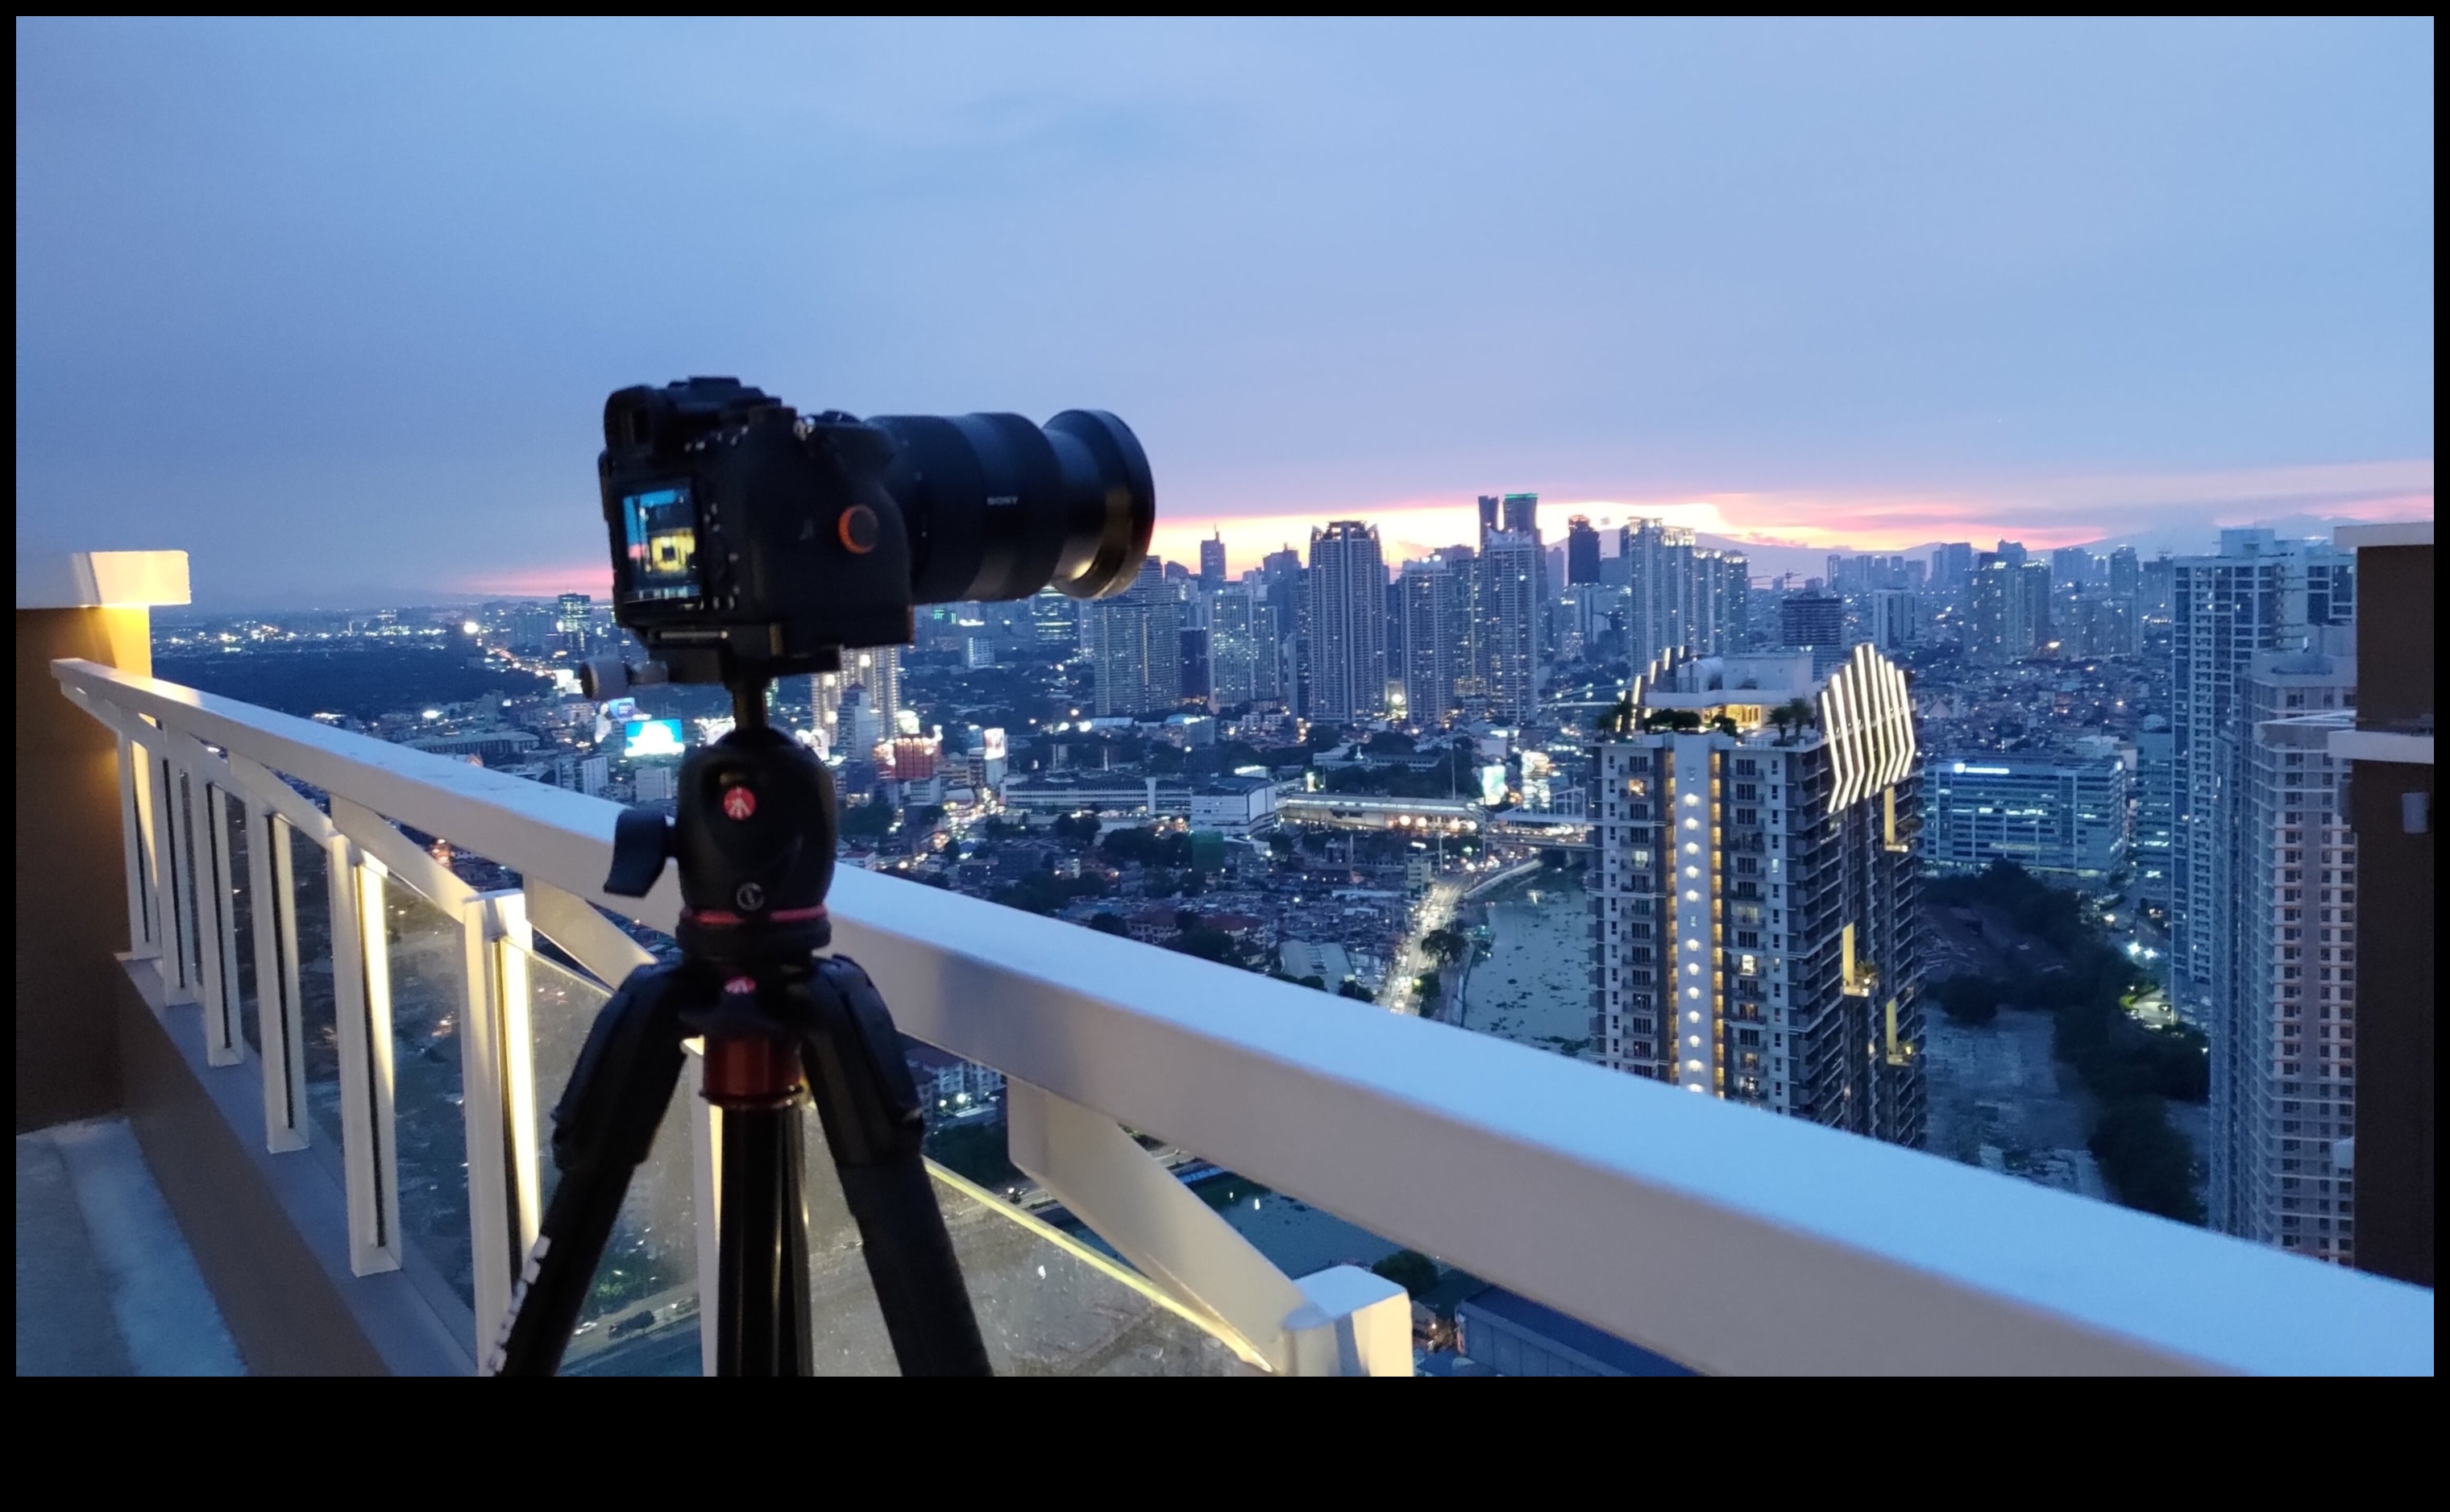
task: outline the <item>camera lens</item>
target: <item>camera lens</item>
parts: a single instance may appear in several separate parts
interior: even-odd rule
[[[1155,519],[1153,482],[1144,452],[1124,422],[1103,411],[1073,410],[1057,416],[1041,428],[1013,414],[872,417],[867,422],[892,436],[898,451],[885,482],[900,507],[910,542],[914,600],[924,603],[1021,598],[1051,586],[1077,599],[1107,595],[1129,588],[1147,551]]]

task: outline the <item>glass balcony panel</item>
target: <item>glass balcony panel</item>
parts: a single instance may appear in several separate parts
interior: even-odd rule
[[[301,1058],[313,1136],[338,1149],[342,1141],[341,1096],[333,958],[328,854],[321,844],[284,830],[289,836],[300,984]]]
[[[394,877],[384,881],[385,948],[389,959],[399,1201],[403,1240],[420,1251],[472,1308],[475,1300],[460,1030],[465,1000],[464,935],[458,921]]]
[[[216,799],[226,851],[231,887],[228,913],[236,947],[237,970],[235,988],[237,1016],[241,1034],[251,1055],[261,1056],[262,1046],[253,932],[254,897],[250,882],[247,818],[245,804],[222,794]]]
[[[931,1164],[936,1191],[993,1367],[999,1376],[1149,1376],[1238,1374],[1248,1370],[1236,1352],[1116,1260],[1002,1202],[983,1188]],[[860,1236],[847,1210],[818,1118],[811,1108],[804,1113],[807,1173],[814,1374],[887,1375],[898,1371],[865,1267]]]
[[[692,1376],[701,1373],[693,1181],[694,1153],[688,1120],[695,1113],[683,1077],[659,1127],[649,1159],[635,1173],[563,1363],[564,1374]],[[597,1013],[611,996],[603,986],[543,957],[513,948],[525,966],[542,1201],[548,1204],[560,1174],[552,1157],[552,1115]]]

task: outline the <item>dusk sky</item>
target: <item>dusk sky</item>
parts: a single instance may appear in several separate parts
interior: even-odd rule
[[[2434,442],[2433,23],[170,23],[18,22],[18,552],[184,547],[201,604],[283,606],[606,584],[593,468],[607,391],[697,373],[734,374],[808,410],[1118,412],[1152,456],[1168,555],[1221,520],[1239,568],[1329,516],[1379,519],[1393,554],[1466,536],[1476,493],[1539,491],[1546,521],[1662,513],[1725,534],[1871,550],[2012,534],[2038,546],[2139,533],[2184,543],[2222,523],[2290,516],[2431,517]]]

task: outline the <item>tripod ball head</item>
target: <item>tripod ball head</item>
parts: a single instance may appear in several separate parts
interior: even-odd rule
[[[639,897],[651,887],[667,859],[678,862],[683,906],[676,937],[685,954],[747,965],[774,961],[805,962],[809,953],[831,942],[825,901],[835,865],[836,830],[831,778],[823,766],[788,736],[763,727],[740,727],[684,760],[679,775],[675,817],[669,822],[648,810],[630,808],[617,821],[613,862],[606,891]]]

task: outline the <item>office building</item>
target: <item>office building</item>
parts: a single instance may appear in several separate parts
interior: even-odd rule
[[[2171,708],[2173,781],[2171,895],[2171,994],[2180,1013],[2200,1025],[2212,1016],[2217,963],[2234,959],[2239,945],[2220,921],[2235,912],[2224,897],[2236,875],[2234,836],[2224,830],[2218,804],[2224,791],[2234,792],[2242,775],[2228,765],[2242,752],[2242,684],[2256,655],[2304,648],[2311,633],[2354,623],[2353,572],[2349,557],[2323,546],[2278,540],[2269,530],[2224,530],[2217,554],[2179,558],[2173,568]]]
[[[1138,716],[1172,712],[1180,700],[1180,600],[1175,586],[1164,580],[1157,557],[1146,558],[1133,587],[1116,597],[1090,601],[1085,605],[1095,664],[1095,711],[1099,717]]]
[[[1536,536],[1502,530],[1486,538],[1476,566],[1477,627],[1480,639],[1480,675],[1486,690],[1488,717],[1501,723],[1520,726],[1536,718],[1538,703],[1539,641],[1542,609],[1540,547]]]
[[[1477,503],[1478,537],[1484,539],[1489,534],[1503,528],[1500,512],[1502,499],[1496,495],[1478,495]]]
[[[1569,518],[1565,552],[1565,585],[1569,588],[1581,585],[1598,585],[1601,581],[1601,543],[1599,534],[1586,517],[1578,515]]]
[[[1376,528],[1355,521],[1338,521],[1312,532],[1309,568],[1311,720],[1345,725],[1383,717],[1386,712],[1387,659],[1386,575]]]
[[[2207,1028],[2212,1064],[2207,1221],[2216,1230],[2338,1263],[2353,1263],[2355,1231],[2353,1157],[2344,1144],[2354,1133],[2359,940],[2355,850],[2329,736],[2350,727],[2356,674],[2351,659],[2295,651],[2256,655],[2238,690],[2243,712],[2226,740],[2238,749],[2227,764],[2238,782],[2220,808],[2236,834],[2234,881],[2224,932],[2237,941],[2236,956],[2216,963],[2213,1011]]]
[[[1204,593],[1212,593],[1222,589],[1228,581],[1228,570],[1226,549],[1219,533],[1213,533],[1212,537],[1199,543],[1198,586]]]
[[[1961,588],[1973,569],[1974,553],[1971,543],[1948,543],[1935,549],[1931,555],[1930,583],[1933,588],[1952,591]]]
[[[1502,495],[1502,528],[1505,532],[1537,538],[1540,534],[1537,520],[1538,494],[1530,493],[1517,493]]]
[[[1982,753],[1933,756],[1923,776],[1923,824],[1918,843],[1928,872],[1973,875],[1999,862],[2012,863],[2056,885],[2100,887],[2127,867],[2131,852],[2130,773],[2119,750],[2097,748],[2044,755]]]
[[[1699,730],[1638,729],[1639,721],[1604,730],[1595,745],[1594,1037],[1605,1065],[1704,1094],[1911,1146],[1924,1138],[1918,867],[1912,852],[1920,794],[1915,727],[1902,671],[1865,645],[1827,679],[1815,677],[1808,653],[1790,651],[1681,660],[1637,681],[1632,696],[1640,711],[1693,716]],[[1819,723],[1779,727],[1775,716],[1798,697],[1816,703]]]
[[[2073,588],[2085,586],[2093,580],[2095,558],[2082,547],[2067,547],[2054,550],[2051,557],[2051,572],[2053,582],[2062,587]]]

